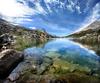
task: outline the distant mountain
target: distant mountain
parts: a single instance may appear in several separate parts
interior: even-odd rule
[[[24,27],[18,26],[19,25],[14,25],[2,19],[0,19],[0,35],[2,36],[0,36],[2,40],[0,40],[1,41],[6,40],[7,41],[10,39],[7,37],[11,37],[11,35],[16,43],[14,44],[15,46],[14,47],[19,50],[24,48],[27,47],[31,46],[33,43],[37,43],[37,44],[45,42],[50,38],[54,37],[53,36],[48,34],[44,29],[44,31],[42,30],[31,30]],[[2,39],[3,37],[7,39]]]
[[[48,34],[46,31],[40,30],[31,30],[21,26],[15,25],[12,24],[2,19],[0,19],[0,35],[6,33],[8,33],[18,35],[26,35],[24,34],[29,35],[31,36],[32,34],[34,38],[34,34],[37,35],[39,35],[39,33],[42,34],[46,35],[47,38],[52,37],[54,36]]]
[[[85,30],[91,29],[94,30],[99,30],[100,28],[100,21],[96,21],[94,22],[87,27],[82,30]]]
[[[69,35],[69,37],[78,37],[89,36],[90,34],[90,37],[94,37],[94,35],[100,35],[100,21],[96,21],[94,22],[87,27],[78,32],[77,32],[73,34]]]
[[[66,37],[71,37],[71,39],[79,43],[80,43],[88,48],[96,51],[96,53],[100,55],[100,21],[96,21],[94,22],[87,27],[80,31],[71,35],[70,35]]]

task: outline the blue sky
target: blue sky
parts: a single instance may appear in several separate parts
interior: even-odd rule
[[[28,28],[35,29],[44,29],[49,33],[55,35],[62,36],[67,35],[82,29],[87,26],[94,21],[98,19],[100,19],[100,0],[0,0],[0,18],[2,18],[11,22],[15,24],[18,24],[24,26]]]

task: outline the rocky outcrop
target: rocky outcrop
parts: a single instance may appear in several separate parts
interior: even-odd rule
[[[77,41],[81,41],[82,43],[89,44],[100,43],[100,21],[95,21],[95,22],[91,24],[87,27],[80,31],[68,36],[68,37],[72,37],[73,39],[73,40]]]
[[[34,30],[23,27],[17,25],[17,26],[10,23],[4,20],[0,19],[0,35],[5,34],[3,33],[8,33],[13,35],[26,37],[26,36],[30,38],[35,38],[36,36],[36,39],[38,35],[39,37],[42,36],[42,38],[49,38],[53,37],[53,36],[49,34],[44,30]]]
[[[6,48],[5,49],[8,47],[9,49],[12,44],[13,44],[14,40],[13,36],[8,34],[4,34],[0,36],[0,49],[4,48],[2,49]]]
[[[7,37],[11,35],[12,37],[13,39],[14,37],[14,42],[15,42],[14,46],[11,46],[12,49],[21,50],[25,49],[26,48],[32,46],[30,45],[35,45],[43,43],[47,41],[48,41],[48,39],[53,37],[53,36],[49,34],[44,30],[31,30],[27,28],[16,25],[14,25],[4,20],[0,19],[0,35],[6,34],[10,34],[8,35],[7,35],[6,39],[7,43],[9,38],[10,39],[9,37],[7,40]],[[2,42],[5,38],[4,37],[0,39],[0,42]],[[0,45],[1,49],[2,47],[2,45]]]
[[[27,55],[25,55],[24,61],[19,64],[11,73],[8,77],[7,79],[9,80],[4,80],[8,82],[8,83],[13,82],[15,82],[22,83],[18,81],[24,81],[26,80],[21,78],[23,78],[27,76],[29,76],[27,78],[31,77],[30,76],[34,77],[35,76],[41,75],[45,73],[47,69],[51,66],[53,62],[51,58],[45,56],[40,58],[39,59],[38,55],[33,55],[32,57],[29,55],[25,56]],[[39,78],[34,78],[35,80]]]
[[[81,30],[70,35],[67,37],[80,37],[84,36],[88,34],[93,34],[95,36],[99,34],[100,34],[100,21],[96,21],[92,23],[88,26]]]
[[[26,56],[16,50],[22,50],[33,45],[35,41],[35,44],[37,44],[45,42],[50,38],[54,37],[50,35],[47,32],[39,30],[31,30],[27,29],[24,27],[17,26],[10,23],[4,20],[0,19],[0,79],[3,79],[5,80],[2,80],[0,80],[0,82],[1,83],[5,82],[8,83],[12,82],[16,80],[21,76],[24,74],[27,75],[24,73],[30,72],[35,75],[35,74],[40,75],[44,73],[48,68],[51,64],[52,66],[52,59],[47,57],[35,58],[36,57],[39,55],[31,55],[35,57],[31,58],[33,57],[28,58],[30,57],[26,57],[30,55],[28,55]],[[24,61],[22,61],[24,57],[25,57]],[[7,80],[6,81],[5,79],[9,79]],[[4,82],[2,82],[1,81],[2,81]]]
[[[39,30],[34,30],[33,38],[38,42],[36,43],[42,43],[46,41],[50,38],[53,38],[53,36],[48,34],[47,32]]]
[[[23,59],[23,54],[14,50],[10,49],[9,49],[2,51],[0,54],[0,79],[3,79],[7,77],[12,71]]]

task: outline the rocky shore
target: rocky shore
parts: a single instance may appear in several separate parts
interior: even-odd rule
[[[97,74],[100,74],[100,72],[95,72],[86,67],[79,66],[78,64],[75,64],[64,61],[66,60],[61,60],[59,54],[48,53],[44,56],[42,52],[38,50],[38,53],[33,52],[33,54],[27,53],[24,49],[29,47],[35,44],[36,45],[40,43],[46,42],[48,39],[53,37],[44,31],[36,30],[30,30],[24,29],[18,26],[15,26],[3,20],[0,23],[0,83],[100,83],[100,76]]]
[[[25,51],[21,52],[16,51],[11,49],[7,49],[0,52],[0,55],[2,55],[0,58],[0,83],[88,83],[86,82],[91,83],[99,83],[100,81],[100,77],[96,75],[94,74],[96,73],[91,73],[89,69],[85,68],[87,69],[82,68],[84,69],[78,67],[78,64],[77,67],[73,63],[73,65],[69,63],[68,63],[65,61],[60,60],[59,57],[54,57],[56,58],[52,57],[52,58],[48,56],[42,56],[41,54],[41,56],[37,54],[33,54],[31,55],[26,53]],[[3,65],[2,63],[3,61]],[[79,70],[80,69],[82,70]]]
[[[39,44],[43,43],[47,41],[51,38],[53,38],[53,36],[49,34],[44,30],[31,30],[27,28],[16,25],[14,25],[2,19],[0,19],[0,39],[1,37],[0,41],[1,45],[3,42],[7,42],[8,45],[9,43],[7,41],[11,42],[12,40],[14,44],[9,46],[11,47],[9,48],[15,49],[21,51],[19,50],[24,50],[24,49],[33,45]],[[0,44],[0,49],[2,47]]]
[[[21,54],[21,53],[14,50],[8,49],[3,51],[0,53],[0,79],[5,79],[8,75],[9,77],[9,75],[12,71],[23,59],[23,54]]]
[[[66,61],[59,59],[59,55],[58,54],[54,54],[48,53],[46,56],[40,54],[42,54],[41,51],[38,51],[38,53],[33,52],[33,54],[27,53],[24,51],[17,51],[14,49],[12,49],[8,48],[14,44],[13,38],[7,34],[3,35],[1,35],[0,38],[2,39],[1,44],[0,42],[2,49],[1,47],[0,56],[0,83],[88,83],[98,83],[100,82],[100,78],[95,72],[91,71],[87,68],[81,67],[76,64],[66,62]],[[4,38],[6,39],[3,39]],[[50,56],[51,55],[53,56]]]
[[[50,35],[44,31],[40,30],[30,30],[23,27],[13,25],[10,23],[4,20],[0,19],[0,83],[6,83],[4,82],[8,83],[16,81],[20,76],[24,74],[29,71],[33,71],[33,73],[41,74],[44,73],[44,72],[49,66],[50,65],[52,64],[52,60],[50,58],[46,57],[41,58],[37,58],[35,57],[38,55],[32,55],[36,58],[34,58],[27,57],[31,55],[26,55],[22,50],[35,44],[35,45],[41,43],[46,42],[48,39],[54,37]]]

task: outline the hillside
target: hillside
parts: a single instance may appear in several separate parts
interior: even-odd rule
[[[80,37],[88,35],[91,35],[98,34],[99,36],[100,32],[100,21],[96,21],[94,22],[87,27],[78,32],[77,32],[73,34],[69,35],[69,37]]]
[[[87,27],[82,30],[78,32],[68,36],[69,37],[73,38],[71,39],[82,44],[88,48],[96,51],[96,53],[100,55],[100,21],[96,21],[94,22]]]
[[[14,39],[14,46],[12,46],[16,49],[21,50],[25,48],[26,47],[28,47],[34,44],[37,44],[45,42],[50,38],[54,37],[50,35],[45,31],[39,30],[30,30],[24,27],[18,26],[19,25],[14,25],[2,19],[0,19],[0,34],[2,38],[2,35],[11,36],[12,38],[13,41]]]
[[[82,30],[78,32],[68,36],[68,37],[72,37],[73,38],[82,40],[86,42],[87,41],[88,43],[88,40],[93,40],[90,42],[94,41],[96,42],[99,41],[100,43],[100,21],[96,21],[94,22],[87,27]]]

